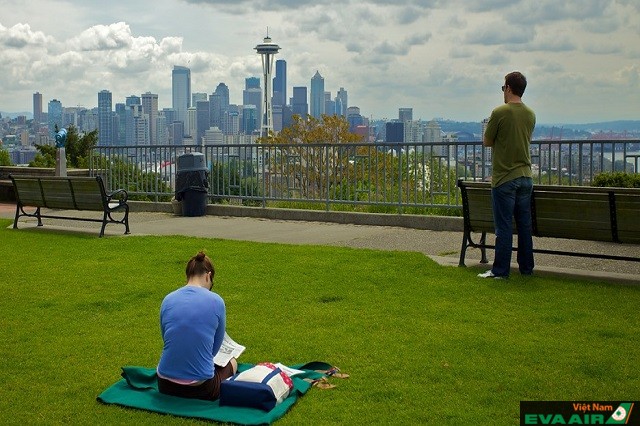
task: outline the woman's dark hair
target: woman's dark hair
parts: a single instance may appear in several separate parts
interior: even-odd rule
[[[187,280],[192,277],[204,274],[211,272],[212,274],[211,278],[212,282],[215,274],[214,267],[210,258],[202,251],[191,258],[188,262],[186,268],[186,274]]]
[[[527,83],[526,77],[520,72],[515,71],[510,73],[505,76],[505,85],[510,87],[513,94],[519,97],[523,96]]]

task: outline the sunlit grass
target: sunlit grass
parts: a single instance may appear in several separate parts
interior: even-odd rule
[[[203,248],[216,262],[216,289],[227,302],[229,335],[248,347],[240,361],[297,363],[318,360],[336,365],[352,376],[347,380],[331,379],[337,387],[331,390],[312,389],[278,424],[518,424],[520,400],[637,400],[640,396],[640,348],[636,342],[640,331],[640,288],[542,277],[514,277],[507,281],[476,279],[474,269],[439,266],[421,254],[328,247],[268,244],[185,237],[119,237],[57,233],[31,229],[7,230],[10,220],[0,221],[2,298],[0,302],[0,418],[9,423],[136,424],[193,424],[198,422],[99,404],[94,398],[118,379],[121,365],[156,366],[161,347],[158,312],[163,296],[183,284],[185,260]]]

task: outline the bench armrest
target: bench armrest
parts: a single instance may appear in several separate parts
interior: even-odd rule
[[[107,194],[107,201],[110,202],[113,200],[117,200],[120,204],[123,204],[127,202],[128,198],[128,194],[126,190],[122,189],[119,189],[109,194]]]

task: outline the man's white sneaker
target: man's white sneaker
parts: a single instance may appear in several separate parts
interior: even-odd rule
[[[486,271],[486,272],[478,274],[477,276],[481,278],[490,278],[499,279],[503,279],[503,277],[497,276],[493,274],[492,270],[491,270]]]

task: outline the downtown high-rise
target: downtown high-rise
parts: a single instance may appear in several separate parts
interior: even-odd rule
[[[157,144],[157,129],[158,107],[158,95],[147,92],[141,95],[142,112],[147,116],[149,130],[148,128],[150,144],[153,145]]]
[[[311,79],[310,94],[310,115],[315,118],[320,119],[325,112],[325,100],[324,79],[317,70],[315,74]]]
[[[98,146],[109,146],[113,144],[113,123],[112,100],[112,93],[107,90],[103,90],[98,93]]]
[[[189,68],[181,66],[174,66],[172,73],[172,106],[175,111],[175,120],[180,121],[184,124],[186,122],[187,110],[191,105],[190,103],[191,99],[191,73]]]

